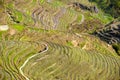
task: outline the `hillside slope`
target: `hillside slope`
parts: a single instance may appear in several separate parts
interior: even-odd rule
[[[119,55],[120,51],[120,32],[120,23],[119,18],[114,20],[114,16],[107,13],[101,9],[99,5],[88,0],[2,0],[0,3],[0,80],[120,80],[120,59]]]

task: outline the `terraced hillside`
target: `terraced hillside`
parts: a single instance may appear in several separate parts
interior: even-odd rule
[[[97,7],[96,3],[89,2],[89,0],[1,0],[0,3],[0,80],[120,80],[120,59],[119,54],[120,50],[119,43],[120,43],[119,36],[119,19],[114,20],[112,16],[103,12],[99,7]],[[95,33],[97,36],[91,34]]]
[[[119,69],[120,64],[119,63],[120,59],[119,58],[114,56],[106,55],[100,53],[89,51],[82,50],[82,49],[64,46],[58,44],[45,42],[44,43],[40,41],[36,42],[26,42],[18,41],[20,42],[14,41],[2,41],[0,45],[1,50],[1,67],[2,67],[1,71],[2,71],[1,75],[1,79],[4,80],[16,80],[39,80],[43,79],[44,80],[60,80],[58,79],[67,80],[77,80],[81,79],[88,80],[86,79],[92,80],[104,80],[108,79],[109,80],[111,79],[116,80],[120,79]]]
[[[120,46],[119,48],[120,42],[120,19],[119,18],[115,20],[106,25],[104,28],[100,30],[95,32],[96,37],[97,36],[102,40],[107,42],[107,43],[112,45],[115,50],[118,54],[119,56],[120,54]]]
[[[66,31],[67,26],[73,22],[73,21],[77,20],[77,16],[80,16],[81,18],[81,14],[76,14],[78,13],[73,10],[69,9],[67,9],[67,5],[66,5],[63,3],[59,1],[55,1],[51,3],[45,1],[41,2],[43,1],[32,1],[30,2],[26,0],[27,1],[22,0],[24,1],[17,1],[14,3],[10,3],[9,1],[8,6],[8,12],[11,18],[15,21],[19,23],[28,25],[31,26],[29,25],[34,25],[35,28],[35,26],[37,27],[49,30],[53,29],[53,30],[55,29],[64,31],[65,29]],[[78,23],[80,23],[80,20],[78,20]],[[17,18],[18,13],[19,15]],[[22,8],[21,6],[22,4]],[[27,7],[28,6],[30,7]]]
[[[89,3],[88,5],[81,4],[82,9],[81,11],[79,7],[77,10],[73,2],[72,1],[68,1],[67,3],[63,1],[55,0],[48,1],[46,0],[31,1],[25,0],[17,1],[12,1],[6,2],[6,12],[9,16],[9,20],[11,20],[7,22],[11,22],[8,24],[13,24],[18,23],[22,25],[28,25],[26,26],[36,27],[48,30],[53,30],[66,31],[70,30],[71,32],[71,26],[73,29],[75,25],[79,25],[83,23],[85,20],[89,20],[88,21],[87,23],[94,20],[94,18],[98,20],[103,22],[103,24],[109,22],[107,21],[111,21],[112,17],[108,16],[110,15],[105,15],[106,18],[103,19],[104,16],[102,12],[100,10],[98,14],[93,12],[92,16],[90,11],[89,10],[92,5],[86,0],[87,1],[82,1],[88,3]],[[98,28],[99,23],[98,25],[96,22],[96,25],[91,27],[95,27]],[[88,8],[88,10],[85,10],[84,12],[84,8]],[[78,1],[78,5],[79,4],[82,2],[80,1]],[[88,24],[84,26],[90,26]],[[78,7],[80,6],[75,5]],[[90,27],[86,27],[88,28]]]
[[[110,44],[116,43],[120,43],[120,19],[119,18],[115,20],[105,26],[105,28],[97,32],[96,31],[96,35],[97,35],[102,39],[109,43]]]

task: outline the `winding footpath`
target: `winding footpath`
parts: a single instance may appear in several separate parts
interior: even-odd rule
[[[19,70],[22,75],[23,76],[24,76],[26,80],[31,80],[26,76],[25,76],[22,70],[22,68],[26,65],[29,60],[38,55],[44,53],[48,51],[48,45],[44,43],[44,44],[46,47],[46,49],[39,53],[32,56],[28,58],[27,59],[19,69]]]
[[[83,23],[85,19],[83,14],[81,14],[82,18],[80,23],[78,24],[82,24]]]

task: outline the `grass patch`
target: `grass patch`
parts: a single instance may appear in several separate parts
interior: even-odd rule
[[[65,5],[61,2],[56,0],[57,1],[53,1],[52,6],[57,7],[59,7]]]
[[[117,44],[113,44],[112,46],[118,55],[120,56],[120,44],[119,43]]]
[[[25,27],[25,26],[18,24],[14,24],[11,26],[15,29],[19,31],[23,31]]]
[[[92,14],[92,17],[98,19],[105,24],[109,23],[110,22],[114,19],[111,15],[103,13],[99,12],[101,13],[96,14]]]
[[[74,45],[70,42],[72,41],[67,41],[67,46],[72,46]]]

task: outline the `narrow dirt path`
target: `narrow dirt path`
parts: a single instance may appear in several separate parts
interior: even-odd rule
[[[44,53],[48,51],[48,45],[44,43],[44,44],[46,47],[47,48],[43,51],[30,57],[28,58],[27,59],[19,69],[19,70],[22,75],[23,76],[24,76],[26,80],[31,80],[23,73],[22,68],[24,68],[24,67],[27,63],[29,60],[38,55]]]

